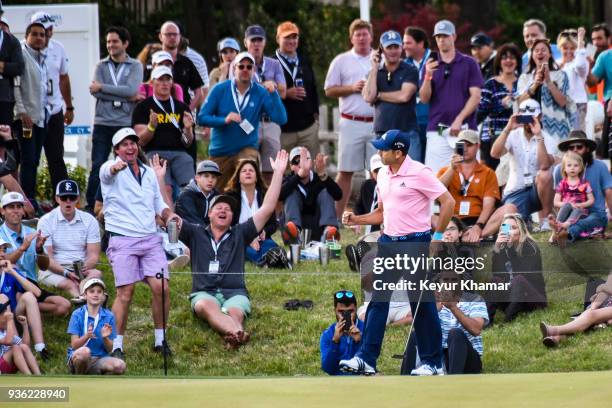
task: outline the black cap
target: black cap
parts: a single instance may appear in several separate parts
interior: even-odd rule
[[[233,213],[237,207],[237,203],[235,199],[234,198],[230,196],[225,194],[221,194],[216,196],[212,199],[209,208],[210,211],[216,205],[220,203],[227,203],[231,208]]]
[[[71,180],[61,180],[57,185],[55,194],[58,196],[80,196],[79,186],[75,181]]]
[[[245,32],[245,37],[246,39],[257,38],[261,38],[265,39],[266,37],[265,30],[259,25],[254,25],[247,27],[247,28]]]
[[[490,46],[493,42],[493,40],[489,36],[484,33],[481,32],[476,34],[471,38],[470,43],[471,47],[473,47]]]

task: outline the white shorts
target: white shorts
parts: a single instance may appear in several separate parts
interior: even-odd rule
[[[389,325],[400,320],[405,318],[411,314],[411,308],[409,302],[390,302],[389,310],[386,322],[386,325]],[[357,309],[357,315],[360,319],[365,320],[365,315],[369,302],[364,302],[364,304]]]
[[[44,270],[40,270],[38,274],[38,283],[49,287],[53,287],[58,288],[61,283],[68,279],[63,276],[50,271]]]
[[[270,158],[275,159],[277,154],[281,148],[280,135],[281,137],[281,127],[277,124],[273,122],[266,122],[262,121],[259,125],[259,135],[260,145],[259,150],[260,154],[261,166],[263,172],[273,172],[270,162]]]
[[[449,165],[454,151],[454,145],[451,146],[452,142],[456,142],[457,137],[450,137],[442,136],[436,131],[427,131],[426,135],[427,139],[425,158],[425,165],[431,169],[435,176],[441,168]]]
[[[338,171],[345,172],[354,172],[363,170],[369,167],[369,162],[372,155],[376,153],[376,149],[369,142],[375,138],[373,131],[373,122],[368,122],[356,121],[344,118],[340,118],[339,123],[338,158]]]

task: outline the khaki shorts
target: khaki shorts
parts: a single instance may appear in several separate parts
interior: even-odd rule
[[[281,135],[281,142],[282,148],[288,152],[290,152],[292,148],[299,146],[306,147],[309,151],[313,160],[320,151],[318,136],[319,124],[316,120],[312,125],[305,129],[295,132],[283,132]]]
[[[373,122],[364,122],[356,121],[344,118],[341,118],[339,122],[338,157],[338,171],[343,172],[356,172],[369,168],[369,163],[371,156],[377,151],[370,142],[374,139],[373,126]]]
[[[273,122],[265,122],[261,121],[259,127],[259,132],[260,148],[259,148],[261,159],[261,168],[263,172],[272,172],[272,168],[270,162],[270,158],[275,159],[278,152],[281,148],[281,144],[280,140],[281,134],[281,129],[279,125]]]
[[[114,359],[114,357],[106,356],[108,357],[90,357],[88,363],[87,369],[84,374],[98,375],[102,375],[102,368],[105,362],[109,359]],[[68,366],[71,374],[75,374],[75,368],[73,364],[73,360],[71,356],[68,362]]]
[[[259,152],[254,147],[245,147],[235,155],[231,156],[225,156],[209,157],[213,161],[219,166],[221,174],[218,180],[216,188],[220,191],[223,191],[227,183],[232,176],[236,168],[238,161],[242,158],[256,160],[259,164]]]
[[[59,274],[50,271],[44,270],[40,270],[38,274],[38,283],[46,286],[58,288],[61,283],[68,279]]]

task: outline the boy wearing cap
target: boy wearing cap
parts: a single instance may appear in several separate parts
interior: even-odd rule
[[[163,349],[163,314],[168,315],[169,309],[169,288],[165,292],[165,301],[166,309],[162,310],[162,301],[161,280],[156,278],[156,274],[163,271],[165,280],[169,279],[166,257],[162,245],[162,237],[157,235],[156,214],[166,225],[174,219],[180,226],[181,218],[172,212],[164,201],[153,169],[138,160],[138,137],[132,128],[123,128],[113,136],[115,159],[107,161],[100,169],[101,186],[104,204],[105,230],[111,234],[107,251],[108,257],[113,266],[117,295],[113,305],[113,312],[117,320],[117,336],[114,341],[113,350],[114,356],[123,358],[123,337],[126,328],[129,309],[136,283],[143,281],[151,288],[155,339],[154,348],[155,352],[169,352]]]
[[[176,213],[184,220],[196,224],[208,225],[209,221],[208,213],[210,204],[213,198],[219,194],[216,186],[221,173],[217,164],[211,160],[204,160],[198,164],[196,171],[196,175],[181,192],[176,203]]]
[[[107,374],[124,374],[126,367],[124,360],[109,355],[113,346],[113,341],[116,337],[115,319],[111,311],[103,307],[104,302],[107,296],[105,292],[106,287],[103,281],[97,278],[92,278],[84,282],[82,295],[86,298],[86,304],[74,311],[71,316],[67,331],[71,336],[71,342],[67,352],[68,366],[71,374],[92,374],[96,375]]]
[[[340,237],[338,223],[335,213],[334,203],[342,199],[342,191],[338,185],[327,173],[327,157],[318,152],[313,164],[310,154],[306,148],[298,146],[292,149],[289,155],[291,174],[286,177],[283,182],[279,200],[284,202],[284,210],[285,224],[282,230],[282,239],[287,244],[294,243],[298,240],[300,229],[311,229],[313,239],[323,242],[334,239],[339,241]]]
[[[331,324],[327,329],[322,332],[320,339],[321,369],[330,375],[347,375],[340,370],[339,362],[342,360],[348,360],[352,358],[359,349],[361,345],[362,332],[364,329],[364,323],[357,317],[357,302],[353,291],[341,290],[334,294],[334,309],[336,322]],[[350,322],[343,318],[350,313],[351,317]]]
[[[170,95],[173,84],[173,74],[171,68],[158,64],[151,73],[151,79],[153,86],[153,95],[137,104],[132,117],[132,125],[139,139],[139,143],[149,158],[157,154],[161,158],[167,161],[167,169],[165,177],[166,190],[171,197],[173,186],[181,188],[188,184],[194,175],[194,165],[193,160],[188,151],[189,146],[194,142],[194,121],[188,106]]]
[[[486,81],[494,76],[495,76],[494,67],[494,62],[497,52],[494,47],[493,41],[489,36],[481,32],[473,36],[470,41],[471,53],[478,63],[479,63],[483,80]]]
[[[209,74],[210,88],[211,89],[218,83],[229,79],[231,70],[230,69],[231,64],[236,56],[240,51],[240,47],[237,40],[228,36],[219,41],[217,45],[217,50],[219,54],[219,59],[220,63],[218,67],[213,68]]]
[[[531,98],[520,103],[518,114],[512,115],[504,129],[500,134],[491,147],[491,156],[498,159],[506,153],[510,154],[510,164],[509,177],[504,190],[502,202],[505,205],[498,210],[507,213],[519,212],[525,221],[529,220],[531,213],[541,210],[541,214],[551,214],[554,195],[551,170],[557,150],[556,141],[541,128],[540,119],[541,115],[540,104]],[[516,121],[518,115],[531,118],[529,123],[522,125]],[[546,229],[549,220],[543,219],[540,228]]]
[[[409,154],[413,160],[422,162],[420,139],[417,131],[418,127],[416,115],[416,92],[418,88],[418,71],[414,66],[401,60],[402,46],[402,39],[399,33],[395,31],[387,31],[380,36],[380,45],[383,51],[372,54],[371,63],[371,69],[365,86],[362,92],[364,99],[375,107],[374,124],[374,132],[379,136],[389,130],[394,129],[407,133],[407,137],[410,141]],[[383,55],[384,57],[384,65],[380,66]]]
[[[55,287],[65,290],[73,296],[73,302],[78,302],[80,294],[78,284],[83,277],[98,278],[102,276],[101,272],[95,268],[99,259],[101,238],[98,223],[92,215],[76,208],[80,195],[78,184],[72,180],[62,180],[56,187],[55,200],[58,206],[39,220],[37,229],[46,237],[45,249],[49,257],[49,265],[47,269],[39,271],[39,282],[48,286]],[[75,269],[75,263],[80,263],[81,267]]]
[[[315,156],[319,151],[318,137],[319,99],[314,72],[310,63],[304,55],[297,52],[299,41],[299,28],[293,22],[287,21],[278,25],[277,29],[276,40],[279,46],[275,53],[277,59],[281,65],[287,86],[286,97],[282,100],[287,112],[288,120],[286,124],[282,126],[281,143],[283,149],[289,151],[297,146],[305,146],[309,151],[311,156]]]
[[[88,207],[92,212],[95,204],[95,195],[99,185],[99,168],[107,160],[112,147],[112,137],[119,129],[131,125],[132,114],[136,105],[136,97],[138,93],[138,88],[143,75],[143,68],[139,61],[130,57],[126,51],[130,44],[130,34],[124,27],[109,27],[105,34],[108,56],[100,61],[96,67],[93,80],[89,88],[90,92],[96,99],[95,115],[92,136],[92,149],[91,154],[92,166],[88,182],[86,195]]]
[[[198,125],[212,127],[209,149],[210,159],[218,164],[222,174],[218,183],[218,189],[223,189],[234,171],[238,160],[245,158],[255,160],[259,159],[258,149],[260,145],[258,129],[263,115],[267,115],[271,121],[281,125],[287,122],[287,115],[279,94],[273,86],[269,84],[265,87],[253,79],[254,73],[257,69],[255,58],[247,52],[242,52],[236,56],[233,65],[233,71],[234,77],[230,80],[218,84],[211,91],[198,115]]]
[[[436,174],[442,166],[450,161],[459,132],[466,128],[477,130],[476,111],[480,102],[481,90],[484,83],[478,64],[474,59],[457,51],[455,47],[456,34],[454,24],[447,20],[442,20],[436,23],[434,30],[434,37],[439,50],[438,60],[430,58],[426,64],[425,78],[418,93],[422,102],[429,103],[429,123],[427,129],[427,138],[425,163]]]

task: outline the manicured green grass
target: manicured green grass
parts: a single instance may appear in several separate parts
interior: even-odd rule
[[[251,343],[235,352],[224,351],[221,339],[206,324],[195,318],[190,309],[188,299],[191,287],[191,276],[189,271],[173,274],[170,285],[172,304],[168,327],[168,339],[174,353],[169,366],[169,374],[181,376],[310,376],[325,375],[320,369],[319,336],[334,320],[332,294],[342,288],[361,293],[358,274],[350,271],[343,253],[342,259],[331,262],[324,271],[317,262],[303,262],[295,271],[258,269],[250,264],[247,269],[247,285],[252,299],[253,311],[245,326],[252,334]],[[538,323],[542,320],[556,324],[565,323],[571,313],[580,310],[585,285],[581,283],[567,288],[558,287],[548,298],[553,300],[547,309],[521,316],[510,324],[503,323],[500,315],[493,327],[484,331],[484,372],[489,373],[512,373],[604,370],[612,370],[612,332],[609,328],[592,333],[574,336],[556,350],[548,350],[541,343]],[[128,370],[126,375],[153,376],[162,375],[162,358],[151,351],[153,340],[153,327],[150,312],[150,292],[146,286],[138,285],[131,309],[125,343]],[[53,354],[52,360],[42,365],[45,373],[59,375],[66,373],[65,354],[70,339],[66,332],[67,319],[45,319],[45,338]],[[400,361],[391,356],[402,352],[409,326],[388,328],[378,368],[385,375],[399,374]],[[290,298],[314,300],[313,310],[285,311],[283,303]],[[562,268],[561,258],[556,251],[546,251],[544,262],[549,275]],[[109,286],[112,301],[114,297],[113,277],[108,267],[104,267],[104,277]],[[343,229],[343,245],[354,242],[356,236]],[[573,254],[576,259],[585,255],[584,263],[599,253]]]

